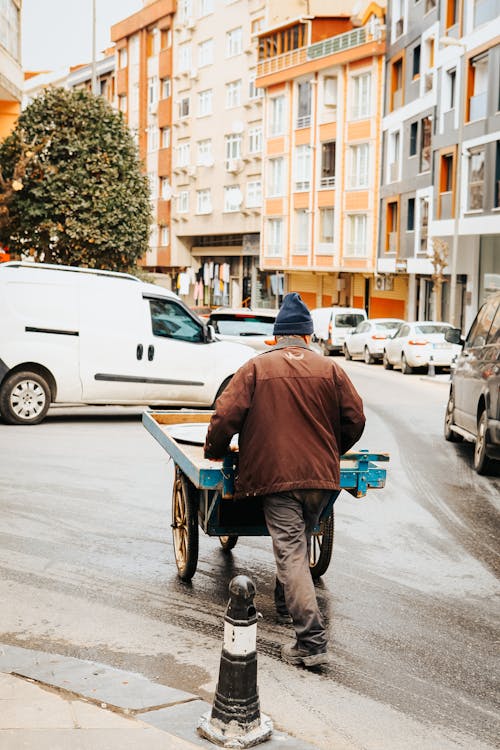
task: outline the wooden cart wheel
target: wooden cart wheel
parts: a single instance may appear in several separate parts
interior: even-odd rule
[[[310,565],[311,575],[316,579],[322,576],[328,568],[331,560],[333,548],[334,534],[334,513],[332,508],[331,514],[321,523],[321,532],[313,535],[311,539],[310,560]]]
[[[228,551],[232,550],[235,546],[238,540],[238,535],[226,535],[224,536],[219,536],[220,543],[224,551]]]
[[[198,491],[181,470],[176,466],[172,500],[172,520],[173,542],[176,562],[179,577],[184,581],[190,581],[196,572],[199,546],[198,523]]]

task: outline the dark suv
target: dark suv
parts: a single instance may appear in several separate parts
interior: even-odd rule
[[[460,329],[452,329],[445,334],[446,340],[452,343],[463,343],[462,352],[459,356],[453,373],[445,419],[444,435],[447,441],[458,442],[464,439],[475,442],[474,459],[474,468],[480,474],[487,474],[493,467],[493,460],[500,460],[500,291],[490,296],[480,309],[465,340],[461,338]]]

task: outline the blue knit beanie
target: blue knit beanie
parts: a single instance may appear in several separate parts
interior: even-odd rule
[[[293,292],[285,296],[281,307],[275,320],[273,331],[274,335],[308,335],[312,334],[314,328],[312,318],[308,309],[297,292]]]

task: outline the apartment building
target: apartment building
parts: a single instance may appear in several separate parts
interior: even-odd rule
[[[429,229],[433,206],[432,138],[439,85],[436,60],[440,34],[438,0],[390,0],[387,9],[387,44],[385,82],[384,115],[382,122],[382,152],[379,257],[377,263],[377,285],[381,288],[391,287],[400,304],[401,316],[411,320],[436,317],[432,275],[435,271],[430,256],[433,248]]]
[[[23,109],[37,96],[50,86],[62,87],[68,89],[84,89],[90,92],[93,88],[94,69],[92,62],[54,71],[37,73],[33,72],[25,72],[25,77],[23,97]],[[112,106],[116,106],[115,83],[115,74],[116,60],[114,47],[104,51],[103,57],[95,62],[95,88],[97,93],[105,98]]]
[[[500,5],[497,0],[440,0],[439,34],[440,42],[436,64],[439,86],[437,101],[435,127],[432,140],[434,193],[432,197],[432,216],[429,226],[431,235],[445,241],[449,250],[447,274],[449,292],[444,311],[451,321],[467,330],[480,304],[488,294],[500,289]]]
[[[172,264],[185,269],[176,290],[198,305],[241,305],[266,306],[272,304],[269,294],[270,282],[258,269],[262,196],[262,92],[255,88],[257,35],[264,22],[265,0],[179,0],[174,26],[172,95],[173,99],[172,166]]]
[[[172,248],[170,226],[172,109],[172,56],[173,22],[176,5],[175,0],[144,0],[142,9],[112,27],[111,38],[116,47],[116,94],[117,106],[124,114],[138,145],[139,153],[149,177],[154,216],[149,249],[142,264],[150,271],[165,273],[175,266],[189,262],[187,257],[179,258]]]
[[[22,5],[21,0],[3,0],[0,4],[0,140],[6,137],[13,128],[20,111],[20,106],[22,98],[23,78],[21,64],[21,15]]]
[[[354,2],[328,2],[316,15],[311,12],[265,29],[259,34],[259,58],[256,83],[265,90],[264,109],[264,192],[261,267],[282,276],[286,291],[298,291],[310,307],[334,304],[350,304],[366,307],[372,315],[400,315],[401,307],[393,298],[393,290],[378,290],[375,285],[377,253],[383,75],[385,46],[384,3]]]

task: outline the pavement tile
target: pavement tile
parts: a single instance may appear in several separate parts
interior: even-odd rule
[[[139,733],[124,729],[52,730],[0,730],[0,750],[191,750],[192,745],[174,737],[166,736],[164,732],[157,730],[152,727],[143,727]]]
[[[191,701],[191,702],[140,714],[140,719],[145,722],[185,740],[197,747],[214,749],[216,745],[198,735],[196,728],[202,715],[211,709],[211,705],[201,700]],[[317,750],[317,746],[309,744],[278,731],[274,730],[271,738],[259,746],[266,750]]]

